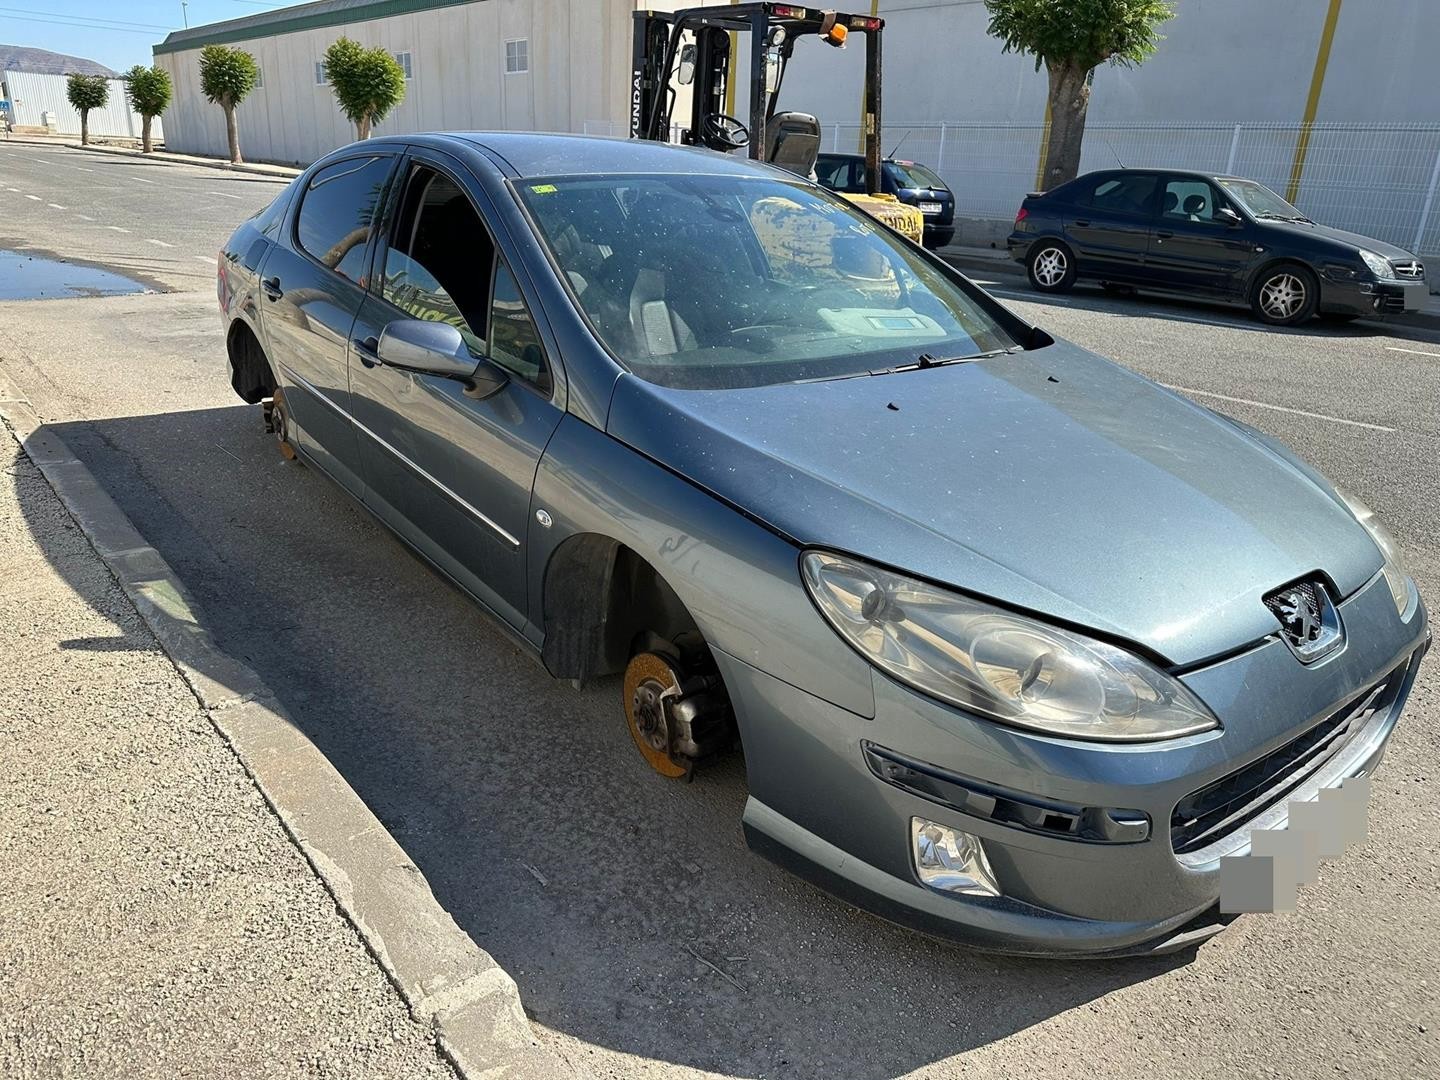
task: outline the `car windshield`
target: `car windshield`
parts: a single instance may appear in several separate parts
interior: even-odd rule
[[[765,177],[722,175],[628,175],[527,179],[517,185],[523,202],[598,337],[623,365],[647,380],[681,388],[724,388],[842,377],[994,353],[1018,345],[982,307],[911,244],[838,198],[804,183]]]
[[[891,161],[886,164],[895,174],[901,188],[930,188],[947,190],[945,182],[926,166],[910,161]]]
[[[1270,216],[1282,218],[1304,218],[1299,210],[1266,186],[1255,181],[1239,179],[1218,179],[1218,184],[1233,198],[1244,206],[1255,217]]]

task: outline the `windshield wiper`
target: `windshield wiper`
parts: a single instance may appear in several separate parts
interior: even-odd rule
[[[872,375],[882,375],[917,370],[922,370],[989,359],[1023,350],[1023,346],[1018,345],[1007,348],[991,350],[986,352],[963,356],[944,358],[938,358],[928,353],[921,353],[913,363],[897,365],[884,368],[872,369],[866,373]]]
[[[1313,221],[1301,215],[1284,215],[1272,212],[1264,212],[1254,215],[1260,219],[1264,219],[1313,224]]]

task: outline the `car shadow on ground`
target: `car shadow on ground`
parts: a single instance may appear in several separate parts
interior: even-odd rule
[[[1281,334],[1358,339],[1377,337],[1390,337],[1434,344],[1440,341],[1440,326],[1426,327],[1379,317],[1338,323],[1317,316],[1295,326],[1274,326],[1263,323],[1254,317],[1246,306],[1147,291],[1113,292],[1088,282],[1079,284],[1070,292],[1049,294],[1033,289],[1024,277],[976,272],[975,282],[1005,304],[1028,303],[1076,308],[1114,316],[1150,318],[1224,326],[1264,334]]]
[[[746,795],[743,759],[735,753],[687,784],[662,780],[645,765],[625,734],[615,678],[576,692],[520,653],[474,604],[425,566],[318,471],[282,461],[253,407],[236,407],[51,425],[185,582],[220,647],[255,667],[303,729],[392,831],[458,922],[513,975],[537,1025],[592,1046],[733,1076],[889,1078],[986,1044],[1189,962],[1194,952],[1140,960],[1069,964],[988,956],[922,937],[850,909],[747,852],[738,820]],[[570,1043],[569,1052],[605,1071],[619,1066]]]

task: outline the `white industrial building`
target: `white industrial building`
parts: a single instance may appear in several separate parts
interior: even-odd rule
[[[1181,0],[1156,54],[1136,69],[1101,66],[1094,79],[1084,166],[1150,165],[1244,172],[1290,194],[1312,215],[1431,254],[1440,253],[1440,81],[1434,78],[1432,54],[1440,40],[1440,0]],[[255,54],[264,82],[238,110],[242,150],[251,159],[306,163],[353,138],[319,67],[326,48],[341,35],[396,53],[409,74],[406,99],[376,133],[445,129],[510,129],[625,134],[634,10],[688,6],[695,0],[324,0],[172,33],[154,52],[175,80],[175,102],[164,118],[168,149],[224,156],[224,116],[199,93],[198,49],[211,42],[234,44]],[[884,97],[887,151],[903,138],[901,154],[935,166],[957,192],[963,218],[993,221],[964,240],[990,242],[1000,236],[1025,191],[1035,186],[1045,123],[1046,78],[1030,58],[1006,54],[986,30],[988,15],[981,0],[878,0],[885,20]],[[824,150],[854,150],[858,144],[862,65],[856,50],[836,51],[814,40],[801,40],[783,84],[782,106],[816,114],[825,133]]]
[[[664,5],[626,0],[323,0],[176,32],[155,47],[156,62],[171,72],[176,99],[165,115],[168,150],[225,156],[227,149],[223,113],[201,95],[198,70],[199,49],[215,41],[251,51],[261,70],[261,84],[237,111],[242,151],[250,159],[305,163],[354,138],[354,128],[341,114],[322,73],[325,49],[343,35],[367,47],[382,46],[397,56],[407,72],[405,101],[376,129],[375,134],[441,129],[584,130],[587,121],[620,121],[626,116],[633,10]]]
[[[0,72],[0,100],[9,102],[11,121],[17,130],[44,131],[76,136],[80,135],[80,116],[67,100],[67,77],[62,74],[7,70]],[[105,108],[91,110],[87,119],[91,138],[115,137],[140,139],[143,119],[129,107],[125,94],[125,82],[118,78],[108,78],[109,96]],[[158,117],[152,126],[152,136],[157,139],[164,138],[161,123]]]

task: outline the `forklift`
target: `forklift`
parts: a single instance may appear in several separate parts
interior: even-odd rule
[[[821,139],[818,119],[807,114],[775,110],[785,71],[799,37],[814,35],[833,47],[844,48],[853,33],[865,38],[864,122],[863,129],[867,194],[844,196],[885,225],[918,244],[922,241],[924,219],[919,210],[881,192],[881,42],[884,20],[870,15],[854,15],[778,3],[766,2],[662,11],[635,11],[632,75],[630,90],[630,137],[668,142],[678,95],[673,82],[690,89],[689,128],[681,131],[680,142],[723,152],[744,151],[751,160],[765,161],[813,180]],[[748,50],[749,124],[727,113],[727,98],[733,102],[731,41]]]

